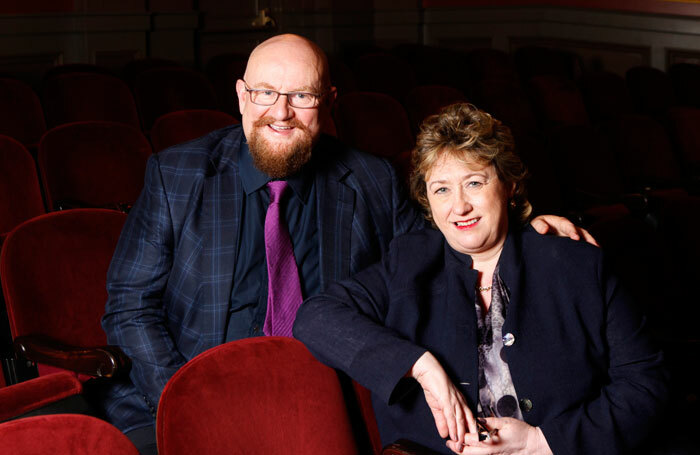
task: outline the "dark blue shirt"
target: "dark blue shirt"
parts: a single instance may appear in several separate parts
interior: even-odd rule
[[[241,226],[239,233],[237,257],[234,269],[232,290],[230,299],[229,316],[226,332],[226,342],[243,338],[263,335],[263,325],[267,309],[268,281],[264,239],[264,223],[269,200],[269,192],[266,185],[272,179],[255,167],[245,140],[239,150],[238,160],[244,195],[242,203]],[[289,187],[282,201],[282,207],[289,230],[299,274],[302,293],[304,298],[318,293],[320,289],[319,258],[319,243],[317,229],[317,208],[313,173],[307,165],[304,170],[287,179]]]

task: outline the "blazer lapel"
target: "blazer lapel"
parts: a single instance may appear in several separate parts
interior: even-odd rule
[[[318,214],[318,232],[320,244],[320,284],[321,290],[325,290],[329,284],[340,279],[350,277],[350,266],[352,227],[355,199],[355,191],[343,183],[343,179],[351,171],[340,162],[336,162],[329,165],[326,171],[320,170],[316,172],[316,191]]]
[[[206,331],[211,338],[203,341],[214,346],[224,342],[229,304],[233,282],[234,266],[238,249],[243,192],[237,165],[230,165],[220,172],[205,179],[203,183],[203,214],[200,232],[204,233],[203,241],[205,253],[202,257],[208,262],[202,265],[202,270],[207,270],[210,301],[215,303],[208,312],[211,316]]]

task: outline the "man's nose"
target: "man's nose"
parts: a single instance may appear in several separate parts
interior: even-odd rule
[[[268,112],[271,116],[277,120],[285,120],[293,116],[293,111],[292,107],[288,103],[288,95],[284,94],[280,94],[278,98],[275,103],[271,106]]]

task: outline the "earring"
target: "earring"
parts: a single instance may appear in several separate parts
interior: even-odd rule
[[[516,209],[516,203],[515,201],[511,199],[511,201],[509,203],[510,208],[514,209],[515,207]]]

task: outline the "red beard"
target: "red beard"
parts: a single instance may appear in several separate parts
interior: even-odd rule
[[[265,128],[270,124],[275,123],[275,119],[269,116],[261,118],[254,122],[251,136],[248,140],[249,148],[255,167],[273,178],[285,178],[299,171],[311,158],[313,141],[310,130],[294,117],[286,124],[302,132],[302,137],[293,143],[283,146],[270,144],[260,133],[260,128]]]

